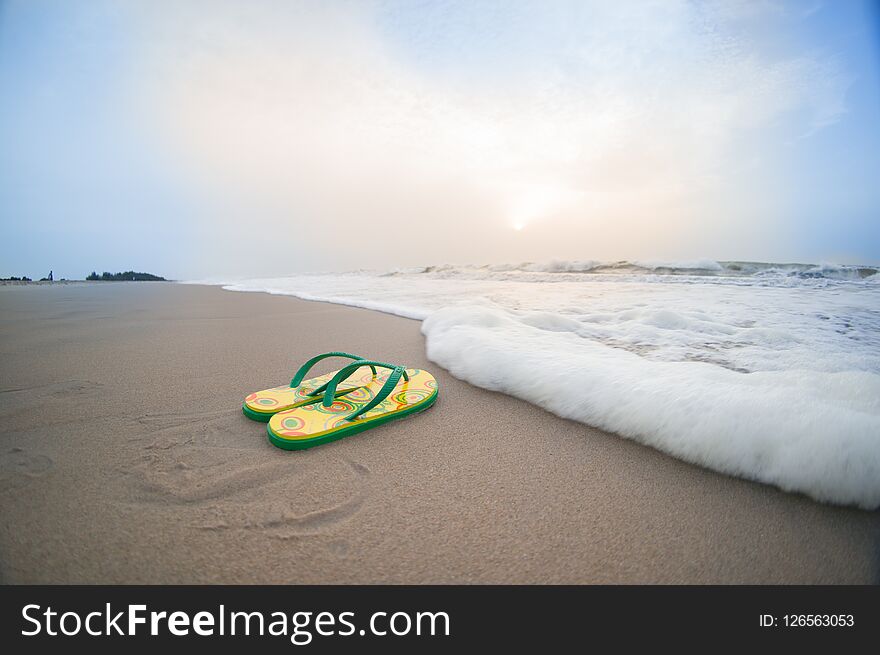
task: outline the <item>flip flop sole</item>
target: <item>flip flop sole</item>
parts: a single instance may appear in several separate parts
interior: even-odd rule
[[[312,378],[293,388],[286,386],[280,386],[252,393],[245,400],[242,405],[243,414],[250,419],[261,422],[268,422],[275,414],[319,401],[321,397],[307,396],[308,392],[331,380],[336,371]],[[345,386],[337,391],[336,398],[348,394],[369,383],[373,379],[368,371],[355,380],[346,381]],[[262,404],[266,409],[258,407]]]
[[[315,403],[276,414],[266,427],[266,431],[272,444],[285,450],[300,450],[331,442],[425,410],[435,403],[439,394],[439,386],[433,376],[426,371],[418,369],[408,369],[410,378],[408,382],[401,380],[400,385],[387,398],[354,421],[344,419],[359,407],[364,407],[372,401],[389,376],[380,374],[372,384],[352,391],[344,397],[339,397],[328,407]]]
[[[300,438],[292,438],[279,434],[273,430],[271,425],[267,425],[268,440],[277,447],[287,450],[302,450],[335,441],[354,434],[368,430],[389,422],[405,418],[430,408],[436,401],[439,395],[439,388],[434,388],[430,394],[419,401],[399,410],[384,413],[368,418],[364,418],[310,437]]]
[[[321,397],[319,396],[307,400],[303,400],[295,404],[285,406],[278,410],[274,411],[262,412],[253,410],[246,404],[242,404],[242,411],[245,416],[252,420],[265,423],[269,422],[274,415],[278,413],[317,402],[321,402]],[[343,389],[336,394],[336,397],[341,397],[358,389],[356,388]]]

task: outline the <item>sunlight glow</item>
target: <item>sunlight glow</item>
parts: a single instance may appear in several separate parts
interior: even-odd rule
[[[507,214],[513,229],[519,231],[529,224],[565,209],[575,204],[582,194],[560,185],[534,185],[519,189],[511,194],[515,200],[510,202],[510,207]]]

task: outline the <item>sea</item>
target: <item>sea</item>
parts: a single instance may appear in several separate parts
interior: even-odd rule
[[[441,265],[402,269],[303,274],[269,278],[209,281],[232,291],[269,293],[372,309],[421,321],[428,359],[466,382],[523,399],[562,417],[600,428],[658,449],[674,457],[727,474],[760,481],[825,502],[875,509],[880,505],[880,275],[876,266],[699,260],[694,262],[560,261],[498,265]],[[382,359],[382,344],[378,341],[374,352],[363,354]]]

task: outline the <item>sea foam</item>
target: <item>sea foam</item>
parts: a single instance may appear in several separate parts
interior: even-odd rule
[[[622,435],[692,463],[806,494],[818,500],[873,509],[880,506],[880,278],[875,267],[703,261],[690,262],[561,262],[482,266],[443,265],[393,271],[303,275],[226,283],[224,288],[241,291],[261,291],[368,308],[422,320],[429,359],[471,384],[520,397],[556,414]]]
[[[440,309],[423,322],[429,359],[474,385],[516,396],[558,415],[620,434],[695,464],[776,485],[785,490],[803,492],[818,500],[876,509],[880,501],[880,376],[867,372],[765,371],[746,374],[701,361],[652,361],[626,350],[582,338],[552,317],[521,314],[490,306],[460,306]]]

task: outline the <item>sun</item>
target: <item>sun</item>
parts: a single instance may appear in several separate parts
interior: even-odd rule
[[[510,194],[512,196],[507,213],[511,228],[515,231],[521,231],[530,223],[566,208],[579,198],[581,194],[561,185],[543,185],[531,185],[520,188]]]

